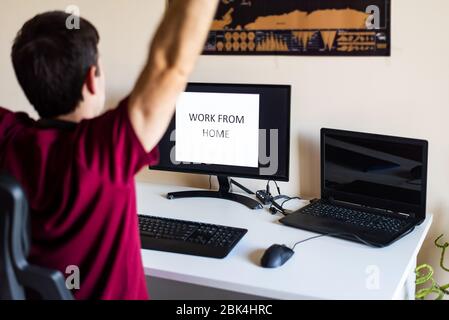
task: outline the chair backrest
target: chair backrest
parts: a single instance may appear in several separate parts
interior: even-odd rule
[[[51,270],[37,266],[30,265],[27,260],[31,242],[28,204],[23,191],[17,182],[12,177],[2,174],[0,177],[0,300],[22,300],[26,299],[26,294],[25,289],[30,289],[37,293],[43,300],[72,300],[73,296],[70,291],[66,288],[64,276],[58,271]]]

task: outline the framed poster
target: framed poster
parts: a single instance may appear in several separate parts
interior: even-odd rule
[[[390,25],[391,5],[390,0],[221,0],[220,4],[204,49],[204,54],[211,55],[294,55],[317,56],[390,56]]]

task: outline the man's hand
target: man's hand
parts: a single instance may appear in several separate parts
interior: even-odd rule
[[[129,114],[132,125],[138,137],[145,149],[149,152],[155,147],[165,132],[174,114],[176,102],[180,94],[184,91],[189,77],[203,48],[215,13],[218,5],[218,0],[174,0],[159,27],[152,44],[148,61],[131,95],[129,103]]]

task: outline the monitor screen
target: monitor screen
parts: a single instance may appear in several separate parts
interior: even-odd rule
[[[259,85],[213,84],[191,83],[177,101],[176,112],[166,133],[159,144],[161,156],[159,164],[150,169],[203,174],[284,181],[289,180],[290,126],[290,111],[291,87],[282,85]]]
[[[323,159],[323,191],[326,196],[331,196],[337,200],[344,200],[366,205],[373,204],[377,207],[398,210],[405,213],[425,210],[427,167],[427,142],[420,140],[409,139],[323,129],[322,137]]]

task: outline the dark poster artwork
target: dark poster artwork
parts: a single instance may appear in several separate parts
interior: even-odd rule
[[[222,0],[214,21],[203,54],[228,55],[298,55],[321,56],[390,56],[390,19],[391,5],[390,0]]]

